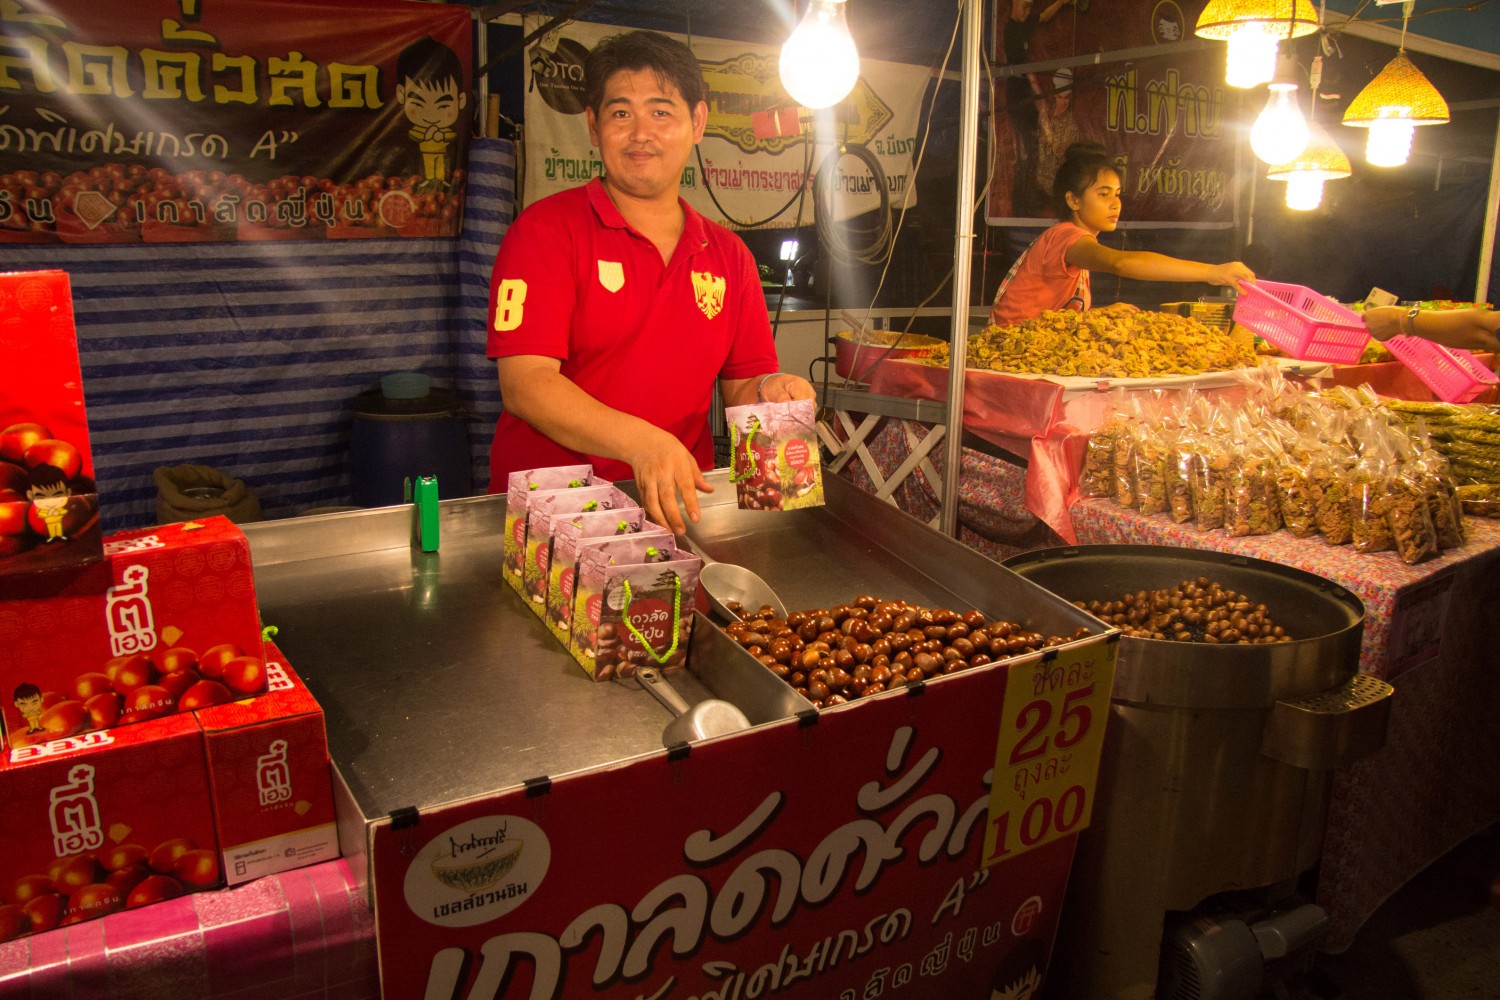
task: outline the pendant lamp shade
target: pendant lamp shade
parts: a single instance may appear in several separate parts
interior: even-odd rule
[[[1318,27],[1317,15],[1309,0],[1210,0],[1196,21],[1195,34],[1200,37],[1225,40],[1228,44],[1225,81],[1231,86],[1245,88],[1271,81],[1275,68],[1279,41],[1312,33]]]
[[[1290,162],[1273,166],[1266,175],[1268,179],[1286,181],[1288,185],[1286,200],[1289,207],[1299,210],[1311,210],[1320,205],[1324,181],[1348,178],[1353,173],[1349,159],[1322,126],[1315,121],[1308,121],[1308,141],[1303,151]]]
[[[1414,125],[1444,124],[1450,121],[1448,105],[1439,92],[1402,51],[1398,53],[1356,96],[1344,112],[1342,123],[1347,126],[1368,127],[1378,121],[1395,119],[1409,121]]]

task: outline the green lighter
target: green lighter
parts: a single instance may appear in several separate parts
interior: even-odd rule
[[[406,500],[414,505],[413,518],[414,542],[418,543],[423,552],[436,552],[439,547],[439,494],[437,477],[425,474],[414,479],[409,477],[405,480],[404,489]]]

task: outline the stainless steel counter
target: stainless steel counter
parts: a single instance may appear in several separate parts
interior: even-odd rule
[[[280,629],[276,641],[326,710],[331,757],[360,815],[369,823],[406,807],[428,808],[658,751],[668,712],[633,681],[592,682],[501,577],[503,496],[444,501],[440,506],[440,550],[426,555],[411,546],[411,507],[395,507],[247,525],[263,621]],[[739,511],[726,470],[717,470],[690,543],[713,560],[744,563],[767,579],[791,610],[847,602],[862,593],[1008,618],[1055,635],[1098,623],[1040,588],[836,477],[826,480],[827,507],[793,512]],[[757,725],[813,709],[700,618],[687,670],[672,678],[689,703],[717,694],[737,703]]]

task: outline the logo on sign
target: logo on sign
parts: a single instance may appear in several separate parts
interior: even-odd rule
[[[131,565],[124,570],[122,583],[109,589],[106,602],[106,616],[112,650],[115,656],[129,655],[150,650],[157,645],[152,608],[148,594],[148,571],[145,566]]]
[[[69,770],[67,783],[54,787],[51,792],[49,817],[53,836],[54,852],[59,857],[97,849],[103,846],[104,840],[102,821],[98,803],[94,796],[94,767],[80,763]]]
[[[277,805],[290,800],[293,792],[287,757],[288,746],[285,740],[278,739],[271,742],[267,753],[256,759],[256,781],[260,804],[263,808]]]
[[[516,816],[488,816],[464,822],[434,837],[413,858],[404,879],[405,899],[412,912],[430,924],[448,927],[467,927],[493,920],[516,908],[539,887],[550,866],[550,844],[544,832],[532,822]]]

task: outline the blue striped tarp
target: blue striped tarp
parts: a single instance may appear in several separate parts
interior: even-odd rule
[[[271,517],[350,502],[346,455],[353,398],[390,371],[419,370],[457,391],[468,414],[477,490],[486,483],[489,442],[499,405],[493,366],[482,357],[488,264],[513,213],[514,151],[510,142],[478,139],[473,145],[464,237],[458,241],[408,239],[127,246],[0,246],[0,270],[60,268],[70,275],[103,522],[107,532],[155,522],[155,467],[188,463],[211,466],[247,482]]]

